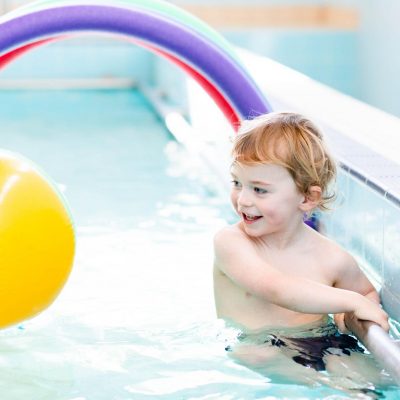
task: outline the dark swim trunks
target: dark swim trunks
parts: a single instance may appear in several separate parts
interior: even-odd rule
[[[351,352],[364,353],[364,349],[355,337],[345,334],[340,333],[332,322],[325,325],[297,332],[297,334],[292,334],[287,331],[250,333],[241,331],[236,337],[237,343],[240,345],[251,344],[261,346],[281,347],[292,351],[292,359],[297,363],[307,367],[315,369],[317,371],[324,371],[326,367],[323,357],[330,354],[350,356]],[[235,344],[232,344],[225,347],[225,351],[234,351]]]
[[[340,354],[342,354],[350,356],[351,352],[364,353],[364,349],[360,346],[358,341],[355,337],[345,334],[336,333],[328,336],[296,338],[271,338],[269,342],[272,346],[281,347],[288,347],[297,350],[299,355],[292,357],[295,362],[304,366],[315,369],[317,371],[324,371],[326,368],[323,358],[325,355],[332,354],[338,354],[338,349]]]

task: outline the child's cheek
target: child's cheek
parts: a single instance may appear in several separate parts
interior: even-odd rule
[[[238,197],[236,193],[235,192],[231,192],[230,199],[234,209],[238,214],[237,196]]]
[[[276,205],[271,207],[266,210],[264,210],[264,216],[269,223],[269,224],[277,226],[283,223],[285,219],[285,216],[280,206],[278,204]]]
[[[277,213],[271,211],[264,214],[264,216],[269,224],[274,225],[278,225],[282,222],[281,219]]]

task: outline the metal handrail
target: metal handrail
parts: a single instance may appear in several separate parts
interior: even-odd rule
[[[400,343],[394,340],[378,325],[368,321],[364,321],[358,326],[353,328],[353,332],[381,365],[391,376],[396,383],[396,384],[400,385]]]

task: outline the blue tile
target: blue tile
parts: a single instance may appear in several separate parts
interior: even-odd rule
[[[392,310],[398,314],[398,318],[400,318],[400,249],[399,245],[400,241],[400,209],[391,204],[388,203],[385,209],[384,216],[384,225],[385,229],[384,234],[384,259],[383,274],[384,284],[383,301],[389,303]]]
[[[327,234],[349,251],[360,260],[362,264],[373,271],[375,275],[382,276],[384,233],[384,211],[388,204],[384,198],[370,189],[365,185],[344,173],[341,173],[338,180],[338,187],[340,195],[335,210],[330,217],[324,219],[326,223]]]

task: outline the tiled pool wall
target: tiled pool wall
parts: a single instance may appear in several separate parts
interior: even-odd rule
[[[381,287],[381,297],[385,308],[395,320],[400,320],[400,245],[400,209],[395,204],[342,170],[338,178],[337,187],[339,196],[336,203],[333,207],[333,212],[321,215],[326,234],[350,251],[368,271],[372,272],[372,276]]]
[[[143,82],[149,82],[153,76],[151,54],[143,49],[124,40],[117,40],[106,37],[86,37],[64,40],[47,45],[41,46],[25,54],[4,69],[0,71],[0,79],[90,79],[113,78],[127,78]]]
[[[357,50],[357,36],[355,32],[350,31],[291,29],[258,29],[232,30],[225,29],[222,33],[231,43],[275,60],[309,76],[316,80],[333,87],[340,91],[359,98],[360,90],[359,71],[355,54]],[[156,64],[160,66],[157,72],[164,80],[166,75],[165,71],[170,69],[164,60],[156,58]]]
[[[25,54],[17,59],[0,71],[0,81],[8,80],[65,79],[129,79],[141,85],[148,85],[156,87],[168,97],[168,101],[182,108],[186,105],[187,95],[186,84],[183,78],[184,74],[176,66],[146,50],[123,39],[116,39],[109,37],[101,37],[93,35],[88,37],[74,38],[63,40],[47,45],[41,46]]]
[[[360,96],[359,70],[357,64],[357,34],[353,31],[318,29],[259,29],[241,31],[227,30],[223,33],[232,43],[272,59],[307,75],[342,92],[356,97]]]

